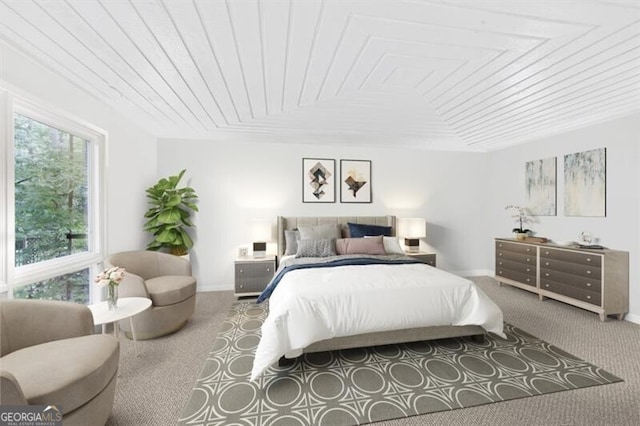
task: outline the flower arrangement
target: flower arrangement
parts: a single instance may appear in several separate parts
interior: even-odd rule
[[[533,222],[532,218],[528,213],[526,209],[522,207],[514,205],[509,205],[504,208],[510,212],[512,217],[516,222],[520,226],[513,228],[512,232],[520,234],[526,234],[532,231],[529,229],[524,229],[524,224]]]
[[[95,279],[96,284],[100,287],[113,286],[118,286],[123,279],[125,275],[125,269],[120,267],[112,267],[106,269],[97,275]]]
[[[118,287],[120,283],[124,278],[126,269],[119,267],[112,267],[106,269],[97,275],[95,279],[97,286],[107,288],[107,304],[109,310],[114,310],[117,308],[118,294]]]

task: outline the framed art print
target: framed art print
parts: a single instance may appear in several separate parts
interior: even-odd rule
[[[302,169],[303,203],[333,203],[336,201],[335,190],[335,159],[303,158]]]
[[[564,182],[565,186],[564,199],[564,212],[566,216],[606,217],[606,147],[592,150],[570,154],[564,156]]]
[[[535,216],[556,216],[557,210],[556,206],[557,196],[557,187],[556,183],[557,177],[557,162],[556,157],[546,158],[527,162],[525,168],[526,192],[527,204],[529,213]]]
[[[365,160],[340,160],[340,165],[341,169],[340,176],[340,199],[342,203],[372,203],[371,168],[371,161]]]

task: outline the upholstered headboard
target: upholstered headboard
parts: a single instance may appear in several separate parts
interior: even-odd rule
[[[348,237],[348,228],[347,223],[353,223],[386,226],[391,226],[392,234],[394,237],[396,234],[396,216],[361,216],[339,217],[317,217],[313,216],[301,217],[289,217],[277,216],[278,248],[277,252],[279,258],[285,253],[285,243],[284,230],[293,230],[301,226],[306,226],[330,224],[338,224],[342,225],[343,235]]]

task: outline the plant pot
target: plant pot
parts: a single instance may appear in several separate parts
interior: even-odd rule
[[[517,240],[525,240],[527,238],[528,234],[526,233],[515,233],[515,236]]]

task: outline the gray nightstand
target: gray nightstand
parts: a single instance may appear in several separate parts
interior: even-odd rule
[[[405,252],[406,255],[417,259],[424,263],[425,263],[431,266],[436,267],[436,254],[434,253],[420,252]]]
[[[274,275],[275,269],[275,256],[264,256],[266,257],[256,258],[249,257],[236,259],[235,264],[235,296],[257,296],[264,290]]]

